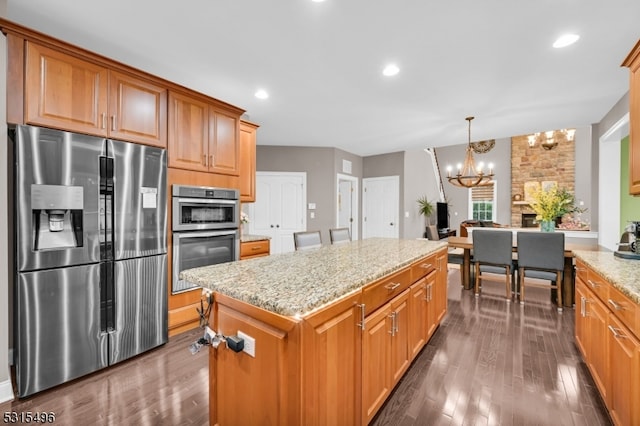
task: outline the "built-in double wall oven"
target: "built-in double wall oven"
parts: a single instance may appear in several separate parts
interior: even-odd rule
[[[174,294],[199,288],[179,279],[179,274],[183,270],[238,260],[240,251],[239,230],[239,191],[231,189],[178,185],[172,185],[172,242],[173,248],[172,271],[172,293]]]

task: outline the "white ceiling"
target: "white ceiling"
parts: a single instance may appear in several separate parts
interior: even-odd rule
[[[8,19],[246,109],[251,121],[260,124],[258,144],[336,147],[361,156],[467,142],[466,116],[473,115],[472,140],[499,138],[568,127],[579,127],[597,123],[628,90],[629,70],[619,66],[640,36],[640,0],[443,0],[327,0],[321,4],[307,0],[83,0],[7,0]],[[582,39],[566,49],[552,49],[551,43],[564,32],[578,33]],[[382,67],[393,60],[402,70],[393,78],[382,77]],[[259,87],[269,91],[270,98],[262,101],[252,96]]]

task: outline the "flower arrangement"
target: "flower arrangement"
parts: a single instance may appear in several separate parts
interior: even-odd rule
[[[243,211],[241,213],[240,220],[241,224],[244,224],[249,223],[249,218],[247,214]]]
[[[574,196],[565,189],[560,189],[555,185],[544,189],[542,188],[533,189],[529,194],[531,199],[530,204],[536,215],[536,220],[549,221],[555,221],[556,217],[561,217],[568,213],[572,213],[576,210]]]

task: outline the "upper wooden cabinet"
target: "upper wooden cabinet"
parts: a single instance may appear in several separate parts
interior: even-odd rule
[[[242,202],[255,202],[255,187],[256,165],[256,136],[258,125],[244,121],[240,121],[239,156],[240,188],[240,196]]]
[[[168,132],[169,167],[181,168],[191,170],[237,176],[239,175],[239,147],[238,140],[240,112],[228,112],[211,104],[204,99],[186,94],[171,91],[169,95]]]
[[[162,147],[166,147],[166,107],[167,97],[165,88],[137,78],[50,48],[26,41],[25,88],[25,123],[135,142]]]
[[[630,117],[630,131],[629,156],[630,160],[629,181],[630,186],[629,190],[631,195],[640,195],[640,41],[638,41],[623,63],[622,65],[630,69],[629,113]]]

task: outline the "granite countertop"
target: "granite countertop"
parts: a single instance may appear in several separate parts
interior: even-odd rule
[[[240,237],[240,241],[243,242],[249,242],[266,240],[270,240],[272,238],[268,236],[258,235],[246,234],[242,234]]]
[[[372,238],[339,245],[329,245],[316,249],[280,254],[186,270],[180,273],[180,278],[204,288],[218,292],[278,314],[289,316],[303,316],[320,307],[408,265],[421,258],[447,246],[446,242],[437,241]]]
[[[575,257],[583,261],[600,274],[619,290],[640,305],[640,260],[624,259],[614,256],[613,252],[599,251],[574,250]]]

